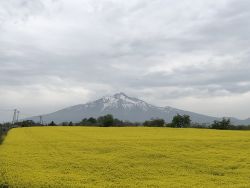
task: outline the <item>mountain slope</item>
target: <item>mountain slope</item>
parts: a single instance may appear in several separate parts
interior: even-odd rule
[[[177,114],[185,114],[190,116],[193,122],[202,123],[210,123],[219,118],[204,115],[182,110],[170,107],[158,107],[147,103],[143,101],[136,98],[130,97],[123,93],[119,93],[112,96],[107,96],[95,101],[85,104],[78,105],[63,109],[53,113],[45,115],[43,115],[43,120],[48,123],[48,122],[53,121],[60,123],[66,121],[80,122],[84,118],[93,117],[97,117],[108,114],[113,114],[117,118],[122,120],[126,120],[134,122],[142,122],[149,119],[154,118],[163,118],[167,122],[171,122],[172,118]],[[28,118],[29,120],[39,121],[39,116]],[[245,121],[242,120],[234,119],[234,122],[237,122],[237,124],[241,124]]]

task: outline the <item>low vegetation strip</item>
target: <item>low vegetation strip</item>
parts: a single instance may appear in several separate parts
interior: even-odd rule
[[[131,127],[114,128],[86,127],[33,127],[31,128],[16,128],[10,130],[4,142],[0,147],[0,185],[7,185],[11,187],[97,187],[139,187],[143,188],[148,187],[198,188],[205,187],[236,188],[246,188],[250,187],[250,131],[227,131],[203,129],[185,129],[163,128]]]
[[[4,139],[7,134],[7,132],[13,127],[9,126],[6,126],[0,125],[0,145],[1,145]]]
[[[2,143],[3,139],[4,133],[1,127],[0,130],[0,145]]]

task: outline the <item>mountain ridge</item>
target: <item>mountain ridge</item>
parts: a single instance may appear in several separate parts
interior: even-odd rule
[[[171,122],[173,117],[177,114],[183,115],[185,114],[190,116],[192,122],[199,123],[204,123],[209,124],[216,120],[220,120],[221,118],[209,116],[193,112],[183,110],[171,107],[170,106],[162,107],[155,106],[137,98],[131,97],[122,92],[114,94],[113,96],[105,96],[97,100],[83,104],[76,105],[66,108],[57,111],[52,113],[43,115],[43,120],[46,122],[54,121],[57,123],[59,123],[67,121],[78,122],[85,118],[94,117],[96,118],[100,116],[108,114],[112,114],[116,118],[126,121],[137,122],[142,122],[149,119],[154,118],[163,118],[167,122]],[[231,118],[233,123],[237,125],[246,125],[250,124],[250,118],[245,120],[241,120],[236,118]],[[33,116],[35,117],[25,118],[27,119],[39,122],[39,116]]]

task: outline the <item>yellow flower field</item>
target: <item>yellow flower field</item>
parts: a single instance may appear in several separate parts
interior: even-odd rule
[[[192,129],[150,128],[113,128],[69,127],[35,127],[33,128],[17,128],[11,130],[2,145],[0,145],[0,187],[25,187],[29,188],[50,187],[123,187],[164,187],[177,188],[199,187],[210,188],[214,187],[227,188],[250,188],[250,131],[227,131]]]

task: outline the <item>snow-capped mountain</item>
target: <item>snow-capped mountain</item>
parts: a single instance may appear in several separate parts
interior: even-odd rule
[[[106,96],[98,100],[88,103],[74,106],[60,110],[51,114],[43,115],[43,121],[48,122],[54,121],[58,123],[69,121],[78,122],[85,118],[93,117],[97,117],[108,114],[112,114],[116,118],[123,120],[126,120],[134,122],[142,122],[149,119],[154,118],[163,118],[167,122],[171,122],[172,118],[177,114],[183,115],[185,114],[190,116],[193,122],[202,123],[210,123],[220,118],[218,118],[204,115],[182,110],[170,107],[158,107],[147,103],[141,100],[136,98],[130,97],[123,93],[118,93],[112,96]],[[249,124],[243,120],[239,120],[234,118],[233,122],[237,124]],[[39,116],[36,117],[26,118],[32,120],[39,122]]]

